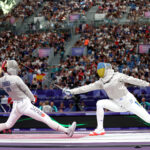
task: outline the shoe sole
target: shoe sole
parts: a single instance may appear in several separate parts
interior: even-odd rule
[[[104,132],[103,132],[99,134],[98,134],[95,132],[91,134],[89,134],[89,136],[93,136],[104,135],[106,133]]]

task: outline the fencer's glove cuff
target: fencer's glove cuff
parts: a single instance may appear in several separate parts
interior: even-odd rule
[[[63,91],[63,93],[67,95],[67,96],[71,96],[71,94],[70,89],[64,88]]]
[[[65,98],[69,99],[70,97],[71,99],[72,95],[70,89],[64,88],[63,91],[64,95],[65,93]]]
[[[32,104],[35,104],[37,101],[37,97],[38,96],[34,95],[34,101],[31,101]]]
[[[13,102],[11,97],[8,97],[8,104],[13,104]]]

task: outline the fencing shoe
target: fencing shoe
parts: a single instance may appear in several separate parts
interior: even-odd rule
[[[105,130],[103,129],[100,130],[96,129],[92,132],[90,132],[89,136],[91,136],[104,135],[105,134]]]
[[[76,122],[71,123],[73,124],[68,128],[68,130],[66,134],[70,137],[72,137],[76,128]]]

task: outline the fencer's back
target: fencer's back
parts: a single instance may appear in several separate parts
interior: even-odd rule
[[[19,76],[13,75],[8,75],[6,72],[4,76],[0,78],[0,88],[3,88],[8,95],[14,100],[20,100],[24,99],[28,97],[25,92],[26,91],[21,90],[24,88],[19,86],[25,86],[20,82],[23,82],[21,78]]]

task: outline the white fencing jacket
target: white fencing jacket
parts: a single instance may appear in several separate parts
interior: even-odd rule
[[[101,78],[97,81],[88,85],[83,86],[69,90],[71,93],[72,94],[78,94],[85,93],[91,91],[100,89],[104,89],[107,94],[109,98],[114,100],[122,98],[122,97],[127,95],[129,92],[125,85],[125,83],[127,83],[138,86],[144,86],[142,87],[149,86],[149,83],[145,81],[135,78],[131,76],[126,75],[122,73],[116,72],[113,71],[115,70],[110,70],[108,75],[106,80],[106,78]]]
[[[0,88],[3,88],[8,95],[13,99],[11,100],[22,100],[26,98],[28,98],[32,101],[34,101],[34,99],[35,99],[33,94],[32,93],[29,89],[28,87],[19,76],[15,75],[8,75],[6,72],[3,77],[0,78]]]

